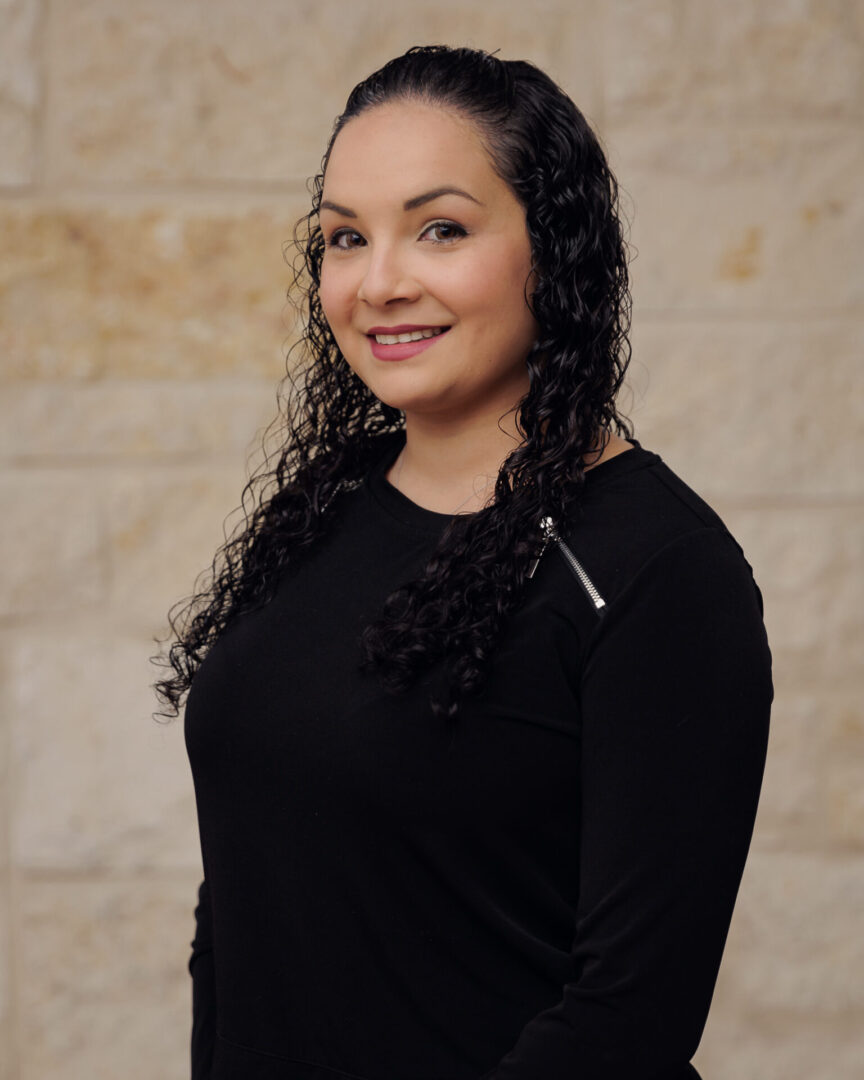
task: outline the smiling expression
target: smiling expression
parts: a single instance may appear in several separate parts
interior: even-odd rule
[[[324,314],[345,360],[380,400],[406,413],[455,419],[487,414],[495,420],[516,405],[529,387],[525,359],[539,331],[525,298],[532,286],[532,260],[524,210],[507,184],[496,173],[473,124],[451,110],[411,101],[376,106],[351,119],[337,136],[326,168],[320,218],[326,246],[321,269],[320,298]]]

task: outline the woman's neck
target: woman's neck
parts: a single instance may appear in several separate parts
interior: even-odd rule
[[[475,512],[492,498],[498,472],[509,453],[519,445],[521,439],[516,429],[515,415],[510,413],[491,424],[488,418],[473,423],[465,422],[455,425],[440,424],[425,418],[406,417],[406,439],[405,446],[388,473],[388,480],[412,501],[427,509],[446,514]]]
[[[430,510],[446,514],[476,512],[492,499],[498,473],[505,459],[522,442],[516,427],[515,413],[508,413],[496,423],[482,422],[449,426],[430,422],[422,418],[406,418],[406,443],[388,472],[387,480],[415,504]],[[586,471],[619,454],[633,448],[625,439],[610,433],[601,455],[595,451],[584,456]]]

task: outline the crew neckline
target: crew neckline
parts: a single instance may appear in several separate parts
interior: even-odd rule
[[[441,513],[425,508],[414,502],[396,488],[386,479],[386,475],[404,445],[404,430],[387,437],[387,445],[367,476],[366,485],[371,495],[382,508],[403,524],[419,531],[440,533],[458,515]],[[591,490],[600,484],[604,484],[636,469],[659,462],[659,455],[642,447],[638,440],[627,438],[632,448],[594,466],[585,473],[585,491]]]

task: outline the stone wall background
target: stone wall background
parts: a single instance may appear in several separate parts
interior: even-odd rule
[[[149,657],[168,610],[212,557],[225,517],[238,503],[246,455],[272,411],[292,321],[284,297],[290,276],[282,255],[333,120],[355,80],[413,43],[475,44],[540,63],[567,89],[602,133],[634,213],[634,353],[629,398],[638,434],[716,506],[743,544],[763,590],[778,684],[768,768],[754,843],[698,1063],[709,1080],[851,1080],[864,1056],[864,724],[860,662],[864,647],[864,358],[864,84],[864,4],[859,0],[490,0],[315,0],[129,0],[0,0],[0,368],[2,725],[0,732],[0,1079],[5,1080],[167,1080],[186,1076],[190,983],[185,969],[199,865],[193,798],[180,725],[153,724]]]

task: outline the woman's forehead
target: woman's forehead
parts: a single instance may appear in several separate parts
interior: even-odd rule
[[[451,109],[412,101],[388,103],[369,109],[348,121],[334,141],[324,178],[324,200],[349,206],[352,193],[381,197],[386,194],[389,201],[406,203],[431,190],[448,187],[470,193],[477,203],[485,203],[504,184],[494,169],[474,123]]]

